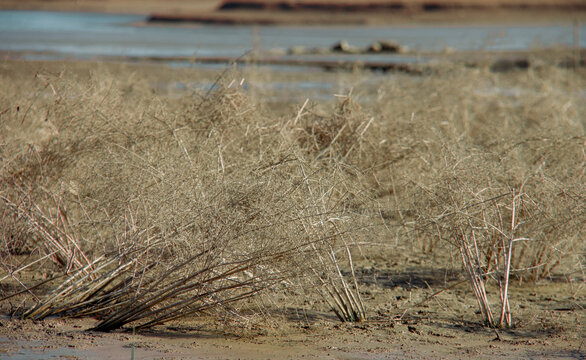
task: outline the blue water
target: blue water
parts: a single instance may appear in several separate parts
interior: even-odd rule
[[[565,25],[501,26],[444,26],[382,27],[348,26],[322,27],[314,26],[241,26],[205,25],[188,27],[154,26],[138,26],[147,19],[141,15],[125,15],[32,11],[0,11],[0,51],[41,52],[77,58],[111,56],[160,57],[236,57],[253,48],[255,43],[264,49],[287,49],[294,46],[304,46],[308,48],[326,48],[343,39],[355,46],[364,47],[378,39],[392,39],[416,51],[440,51],[448,47],[457,50],[521,50],[557,46],[573,46],[573,30],[570,24]],[[384,55],[384,60],[398,59],[403,62],[411,62],[413,58],[398,58],[394,55]],[[586,47],[586,36],[580,36],[580,47]],[[586,25],[580,25],[580,33],[585,34]],[[364,59],[363,55],[353,57]]]

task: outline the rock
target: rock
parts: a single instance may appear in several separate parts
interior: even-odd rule
[[[367,52],[372,52],[377,53],[381,52],[382,48],[382,45],[378,42],[374,42],[367,48]]]
[[[378,53],[382,52],[395,53],[402,53],[407,50],[397,42],[392,40],[378,40],[371,44],[367,49],[368,52],[373,52]]]
[[[343,40],[338,43],[334,44],[331,49],[331,50],[336,52],[353,53],[353,54],[360,53],[359,49],[353,46],[349,45],[349,43],[345,40]]]
[[[346,40],[343,40],[338,43],[334,44],[332,47],[332,51],[344,51],[350,46]]]

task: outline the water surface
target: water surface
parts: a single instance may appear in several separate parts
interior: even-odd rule
[[[310,48],[328,48],[342,39],[357,47],[365,47],[377,39],[392,39],[416,51],[439,51],[448,48],[458,51],[475,50],[523,50],[557,46],[572,46],[574,41],[572,24],[549,25],[495,26],[388,26],[378,27],[356,26],[256,26],[200,25],[179,27],[167,26],[144,26],[146,16],[87,13],[32,11],[0,11],[0,51],[11,51],[55,54],[59,56],[78,58],[118,56],[147,57],[237,57],[253,48],[272,49],[278,48],[285,50],[295,46]],[[349,59],[377,61],[414,62],[414,58],[391,55],[342,55]],[[586,35],[580,38],[580,47],[586,47]],[[586,25],[582,25],[579,30],[584,33]]]

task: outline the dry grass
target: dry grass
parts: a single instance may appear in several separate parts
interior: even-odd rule
[[[39,106],[47,116],[42,122],[51,126],[52,132],[47,139],[10,154],[12,143],[6,142],[2,176],[4,217],[13,231],[4,233],[5,258],[10,258],[17,246],[32,249],[44,259],[52,259],[57,273],[66,277],[53,291],[26,309],[22,316],[38,319],[55,315],[79,316],[93,314],[105,318],[95,329],[108,331],[130,323],[138,329],[210,309],[228,308],[230,303],[242,300],[283,281],[297,277],[303,282],[315,272],[327,280],[337,263],[333,257],[349,232],[360,233],[360,220],[350,216],[348,207],[366,199],[365,190],[350,184],[348,171],[330,167],[308,157],[295,145],[298,141],[285,120],[264,118],[256,104],[242,94],[238,82],[219,84],[217,89],[186,100],[177,111],[169,109],[160,98],[143,97],[131,104],[124,92],[126,84],[100,72],[85,82],[72,81],[61,74],[35,77],[48,85],[38,90],[49,100]],[[26,119],[16,114],[6,124],[22,128],[38,119],[32,108]],[[322,253],[332,261],[323,263],[313,255]],[[6,269],[16,278],[21,267]],[[23,244],[13,242],[15,234]],[[17,142],[18,135],[6,140]],[[335,274],[343,280],[338,268]]]
[[[253,97],[242,88],[241,73],[227,72],[212,91],[198,91],[175,98],[151,90],[151,80],[124,68],[118,73],[98,65],[90,74],[71,69],[60,72],[43,71],[33,76],[10,71],[16,64],[5,63],[0,74],[3,89],[0,98],[1,123],[0,160],[3,278],[11,278],[20,288],[4,295],[28,294],[16,313],[32,318],[93,315],[102,319],[95,329],[107,331],[126,326],[144,328],[205,311],[234,315],[248,297],[279,293],[299,298],[321,295],[342,321],[361,321],[368,317],[352,257],[368,246],[376,252],[399,251],[407,244],[422,245],[426,251],[440,252],[453,245],[459,250],[483,315],[489,326],[513,326],[508,300],[509,280],[537,281],[584,268],[584,172],[586,161],[584,140],[583,69],[569,70],[547,65],[524,72],[504,74],[456,66],[421,77],[394,75],[374,88],[366,87],[322,105],[306,101],[293,108],[262,103],[262,92]],[[493,283],[500,289],[498,314],[491,308]],[[30,270],[50,274],[40,281],[22,275]],[[350,82],[370,74],[338,75]]]
[[[468,104],[454,126],[442,122],[435,130],[442,140],[432,139],[426,146],[435,146],[435,154],[427,153],[426,160],[432,173],[417,180],[413,189],[414,205],[418,214],[416,227],[421,236],[434,237],[456,247],[459,251],[484,321],[491,327],[512,326],[508,293],[510,278],[516,278],[520,281],[535,281],[553,277],[556,268],[562,264],[571,268],[584,262],[584,240],[583,236],[585,220],[584,183],[585,154],[584,119],[579,115],[582,109],[580,94],[568,78],[555,79],[562,74],[556,69],[548,69],[554,77],[552,87],[552,79],[542,80],[543,74],[530,73],[523,81],[527,83],[519,96],[493,96],[475,106]],[[499,294],[491,301],[488,295],[490,284],[495,284]],[[490,303],[498,303],[500,314],[496,317],[491,309]],[[466,102],[481,100],[475,95],[460,100]],[[505,80],[495,76],[490,82],[497,82]],[[478,88],[462,90],[479,93]]]

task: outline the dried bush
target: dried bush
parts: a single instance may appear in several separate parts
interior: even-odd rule
[[[326,258],[349,245],[345,234],[361,231],[360,219],[349,216],[351,208],[364,199],[365,190],[348,182],[349,171],[324,166],[298,149],[281,146],[282,136],[289,136],[281,119],[265,119],[253,101],[242,93],[238,83],[219,84],[215,90],[200,94],[195,104],[184,104],[189,111],[174,113],[160,100],[145,94],[135,102],[125,103],[124,84],[107,74],[98,73],[87,82],[73,83],[61,76],[50,78],[51,88],[62,89],[43,105],[53,114],[48,120],[56,132],[45,141],[34,145],[40,150],[4,155],[1,196],[6,215],[15,219],[15,228],[25,227],[28,245],[43,257],[52,256],[58,269],[55,288],[24,311],[23,316],[38,319],[50,316],[82,316],[91,314],[104,319],[94,329],[108,331],[130,324],[139,329],[210,309],[220,310],[269,288],[285,279],[313,277],[318,268],[321,279],[334,277],[346,284],[334,257],[325,266],[315,256]],[[35,289],[35,284],[23,284],[25,289]]]
[[[211,90],[166,94],[151,85],[160,79],[147,70],[139,76],[124,68],[113,74],[108,66],[94,66],[91,73],[43,72],[35,76],[0,70],[1,85],[12,91],[0,91],[0,199],[3,279],[12,278],[20,292],[28,294],[20,313],[30,317],[95,315],[103,320],[95,328],[108,331],[123,326],[146,327],[202,311],[230,312],[250,303],[243,300],[260,293],[299,297],[321,294],[342,321],[361,321],[367,316],[360,292],[360,279],[355,277],[353,256],[367,244],[380,244],[375,254],[382,257],[390,246],[397,255],[422,244],[426,252],[439,252],[456,245],[488,325],[513,325],[507,297],[510,279],[537,281],[580,271],[584,250],[584,130],[583,73],[546,66],[519,73],[501,74],[455,65],[418,77],[398,73],[385,78],[362,73],[335,76],[366,85],[364,98],[344,96],[330,102],[296,104],[297,108],[266,102],[242,86],[241,73],[229,73],[215,82]],[[38,271],[52,274],[41,280],[28,278],[23,274]]]
[[[518,179],[518,174],[510,174],[502,171],[503,163],[511,159],[481,151],[470,146],[444,150],[444,168],[440,171],[435,184],[420,189],[418,229],[429,236],[434,236],[454,246],[459,250],[464,268],[467,273],[484,321],[489,327],[512,327],[508,290],[511,276],[533,281],[550,276],[553,270],[566,258],[583,246],[580,238],[586,219],[583,197],[577,183],[566,183],[547,177],[541,170],[527,174],[524,179]],[[487,292],[492,280],[498,288],[500,294],[490,301]],[[499,303],[500,313],[497,321],[490,304],[495,301]]]

